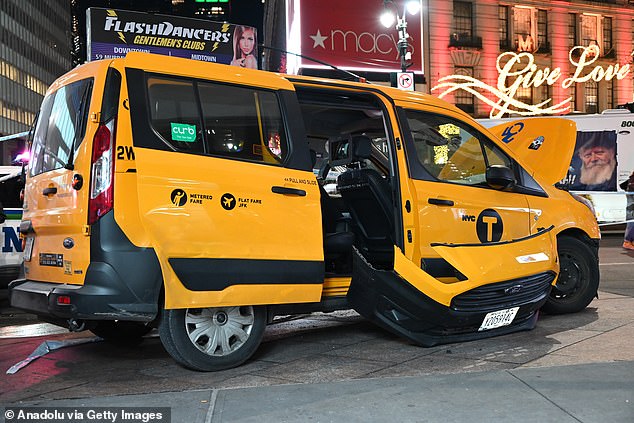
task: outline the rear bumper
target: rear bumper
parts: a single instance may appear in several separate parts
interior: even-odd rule
[[[13,281],[9,285],[9,299],[11,306],[37,315],[43,319],[62,325],[64,321],[71,319],[82,320],[120,320],[149,322],[153,320],[157,313],[157,304],[140,302],[128,292],[118,290],[97,285],[75,285],[41,282],[23,279]],[[64,301],[59,301],[60,297],[66,297]]]
[[[351,306],[367,319],[384,328],[408,339],[419,345],[428,347],[441,344],[479,339],[535,328],[539,308],[546,302],[556,274],[549,272],[526,278],[489,285],[467,292],[462,302],[454,302],[448,307],[433,300],[404,280],[396,272],[372,269],[367,263],[360,266],[355,262],[353,279],[347,296]],[[519,306],[517,313],[511,325],[480,331],[479,329],[487,313]],[[520,285],[533,288],[531,295],[503,297],[507,285],[514,287]],[[484,295],[488,300],[479,300]],[[492,299],[500,292],[497,300]],[[489,291],[483,293],[482,288]]]
[[[83,285],[75,285],[45,281],[33,280],[26,272],[26,278],[15,280],[9,284],[9,299],[12,306],[35,314],[46,320],[63,325],[67,319],[86,320],[120,320],[149,322],[155,319],[158,313],[158,301],[162,283],[160,267],[153,249],[134,246],[125,235],[114,219],[114,212],[110,211],[102,217],[91,229],[90,263],[86,271]],[[63,303],[57,300],[62,296],[68,297]]]

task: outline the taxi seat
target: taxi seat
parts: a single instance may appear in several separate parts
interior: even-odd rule
[[[391,267],[393,262],[393,251],[394,215],[391,189],[387,180],[376,170],[367,167],[366,161],[371,155],[371,139],[364,135],[356,135],[351,137],[351,162],[347,171],[338,176],[337,185],[353,219],[353,230],[356,236],[356,245],[363,256],[375,265],[379,264],[383,267]]]
[[[327,193],[324,187],[319,183],[322,220],[324,255],[326,260],[334,260],[342,256],[351,254],[355,237],[354,233],[350,231],[349,223],[349,219],[345,217],[344,211],[339,203]],[[310,152],[314,168],[316,161],[316,152],[311,149]]]

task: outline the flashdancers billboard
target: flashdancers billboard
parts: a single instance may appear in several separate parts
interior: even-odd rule
[[[204,20],[120,10],[99,8],[88,8],[87,13],[87,61],[124,57],[129,51],[140,51],[210,62],[228,64],[244,67],[257,68],[257,31],[252,27]]]

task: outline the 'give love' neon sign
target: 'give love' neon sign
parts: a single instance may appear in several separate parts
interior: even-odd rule
[[[573,83],[582,83],[591,80],[598,82],[602,80],[608,81],[614,79],[621,80],[627,77],[631,69],[630,64],[621,65],[617,64],[612,64],[605,67],[598,65],[591,67],[599,58],[599,47],[595,45],[573,47],[569,53],[569,61],[575,67],[572,76],[562,79],[562,73],[560,68],[540,68],[536,65],[534,56],[528,52],[504,52],[498,56],[496,66],[499,74],[496,87],[490,86],[479,80],[469,76],[459,75],[451,75],[440,78],[439,83],[431,91],[440,91],[439,97],[441,98],[457,90],[463,90],[471,94],[491,107],[490,118],[498,118],[507,113],[527,116],[531,115],[564,113],[570,109],[571,96],[558,103],[550,105],[552,97],[536,104],[528,104],[517,99],[517,93],[520,88],[531,88],[545,85],[554,85],[561,81],[561,86],[565,89],[569,88]],[[496,102],[489,97],[497,98]],[[488,97],[484,92],[490,93]]]

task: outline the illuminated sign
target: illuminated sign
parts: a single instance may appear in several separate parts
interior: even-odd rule
[[[552,86],[559,82],[564,89],[569,88],[572,84],[586,82],[590,80],[598,82],[602,80],[610,81],[615,78],[621,80],[627,77],[631,69],[630,64],[613,64],[606,67],[600,65],[592,66],[599,56],[599,47],[595,45],[573,47],[569,53],[569,61],[574,67],[573,75],[562,80],[562,72],[560,68],[537,68],[533,54],[526,52],[504,52],[498,56],[497,61],[498,78],[496,87],[490,86],[479,80],[469,76],[461,75],[452,75],[440,78],[438,84],[431,89],[440,92],[439,99],[458,90],[466,91],[491,107],[490,118],[501,118],[506,112],[524,116],[546,114],[556,114],[563,113],[569,110],[572,96],[556,104],[551,104],[552,97],[533,105],[522,102],[516,98],[518,91],[522,88],[526,89],[546,85]]]
[[[527,35],[525,40],[521,34],[518,34],[518,51],[523,52],[533,52],[534,50],[534,44],[533,39],[531,35]]]
[[[87,61],[124,57],[129,51],[138,51],[180,57],[202,61],[237,65],[244,67],[257,67],[257,32],[255,28],[220,22],[123,10],[92,8],[87,9]]]
[[[399,37],[395,27],[385,29],[378,19],[384,9],[384,3],[379,0],[370,1],[366,0],[286,0],[287,10],[287,50],[307,57],[287,57],[287,71],[292,74],[300,68],[330,68],[325,63],[349,70],[391,72],[401,68],[398,43]],[[422,13],[406,16],[409,50],[412,55],[412,65],[407,71],[419,74],[423,72]],[[403,11],[404,0],[395,0],[394,4],[399,12]],[[308,57],[322,62],[311,61]]]

